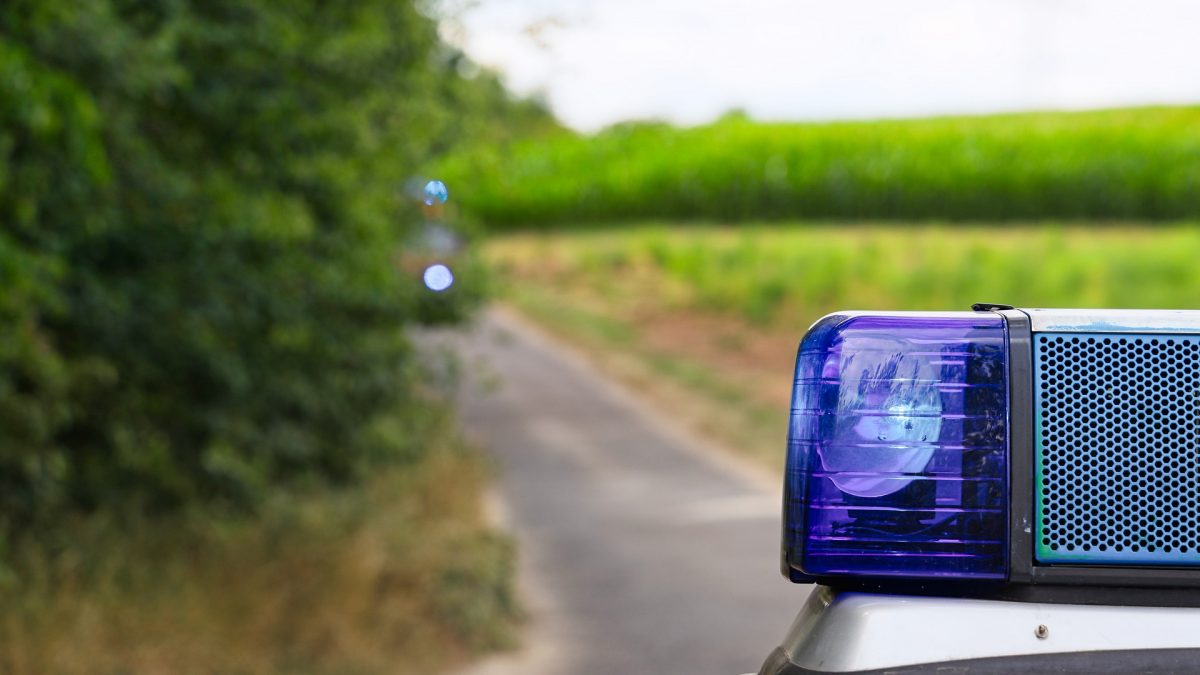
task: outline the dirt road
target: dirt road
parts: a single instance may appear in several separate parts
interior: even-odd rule
[[[755,671],[786,630],[809,589],[787,583],[778,573],[779,479],[738,462],[681,431],[624,390],[599,376],[587,363],[507,313],[491,311],[468,334],[439,338],[439,344],[459,352],[466,379],[461,396],[461,417],[469,436],[488,450],[498,462],[498,510],[519,541],[522,563],[521,580],[533,617],[522,652],[494,659],[472,670],[476,674],[523,673],[740,673]]]

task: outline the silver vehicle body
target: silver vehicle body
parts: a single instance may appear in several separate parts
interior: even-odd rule
[[[943,664],[1011,656],[1135,650],[1200,649],[1200,608],[1082,605],[838,592],[824,586],[816,588],[780,646],[792,664],[814,672],[845,672],[883,670],[922,664]]]

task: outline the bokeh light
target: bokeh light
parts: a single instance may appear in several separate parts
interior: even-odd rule
[[[444,182],[437,180],[431,180],[425,184],[423,191],[423,197],[425,205],[444,204],[448,199],[448,190]]]
[[[441,292],[451,287],[454,282],[454,277],[450,269],[445,264],[437,263],[426,268],[423,274],[423,280],[426,287],[435,292]]]

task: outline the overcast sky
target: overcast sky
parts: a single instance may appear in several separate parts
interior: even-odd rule
[[[480,63],[498,69],[512,88],[523,93],[541,92],[561,119],[577,129],[592,130],[630,118],[662,118],[685,124],[703,123],[734,107],[744,109],[757,119],[824,119],[888,117],[1030,109],[1083,108],[1150,103],[1200,102],[1200,1],[1180,0],[791,0],[445,0],[444,34]]]

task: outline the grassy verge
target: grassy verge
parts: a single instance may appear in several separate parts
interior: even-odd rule
[[[653,223],[634,227],[501,236],[491,240],[486,253],[512,304],[556,334],[584,348],[601,365],[645,392],[673,414],[719,441],[777,467],[781,462],[795,345],[810,324],[825,313],[841,309],[966,309],[975,301],[1005,302],[1023,306],[1195,308],[1200,276],[1200,227],[1187,223],[1145,227],[1117,224],[1094,226],[1045,224],[1022,226],[885,225],[800,222],[791,226],[673,227]]]
[[[580,349],[601,369],[644,394],[679,423],[770,466],[782,469],[781,445],[786,429],[786,418],[780,414],[780,405],[786,406],[787,376],[773,378],[760,370],[735,372],[710,354],[671,345],[672,319],[695,326],[697,316],[686,319],[679,314],[661,315],[649,323],[617,308],[584,303],[569,293],[516,283],[509,286],[506,299],[513,307],[551,333]],[[739,327],[733,325],[722,328],[725,335]]]
[[[17,542],[0,594],[0,671],[16,675],[39,673],[223,673],[437,673],[478,653],[511,645],[519,613],[512,589],[514,554],[510,540],[490,530],[480,512],[487,475],[482,460],[454,438],[447,411],[433,405],[403,430],[429,439],[422,457],[380,472],[364,486],[275,495],[254,518],[196,514],[141,521],[134,527],[94,518],[67,525],[54,541]]]

